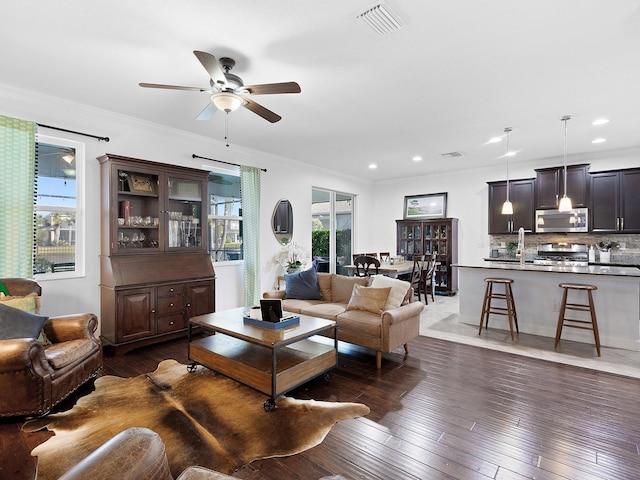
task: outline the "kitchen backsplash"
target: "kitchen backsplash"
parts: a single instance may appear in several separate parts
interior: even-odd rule
[[[611,257],[610,263],[636,265],[640,265],[640,234],[616,234],[612,235],[579,233],[539,234],[526,233],[525,238],[525,258],[533,260],[537,253],[538,245],[548,243],[576,243],[596,246],[600,242],[619,245],[610,250]],[[510,234],[506,235],[490,235],[490,251],[487,256],[488,258],[492,250],[498,250],[499,257],[508,257],[507,245],[518,240],[517,234]],[[596,248],[596,262],[599,262],[599,253]]]

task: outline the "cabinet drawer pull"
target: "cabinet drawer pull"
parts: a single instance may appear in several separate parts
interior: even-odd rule
[[[152,308],[151,313],[156,313],[156,311],[157,310],[153,309]]]
[[[172,307],[175,305],[172,303],[171,302],[169,306]]]
[[[188,302],[186,306],[188,307],[191,307],[191,304],[189,303]]]
[[[169,291],[170,292],[174,292],[174,288],[170,288]]]
[[[171,320],[170,325],[174,325],[174,322],[172,321]]]

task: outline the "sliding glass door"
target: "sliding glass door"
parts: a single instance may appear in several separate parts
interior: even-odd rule
[[[314,188],[312,192],[312,254],[317,266],[318,271],[336,273],[346,275],[350,273],[343,267],[351,263],[353,236],[353,219],[354,195],[322,189]]]

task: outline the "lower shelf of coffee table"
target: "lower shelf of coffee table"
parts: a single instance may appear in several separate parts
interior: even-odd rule
[[[335,367],[337,363],[337,352],[334,346],[307,339],[293,343],[275,350],[276,360],[276,371],[272,372],[274,349],[254,344],[219,333],[209,336],[192,340],[189,346],[189,359],[236,380],[268,395],[273,398]],[[275,376],[275,389],[272,389],[274,374]]]

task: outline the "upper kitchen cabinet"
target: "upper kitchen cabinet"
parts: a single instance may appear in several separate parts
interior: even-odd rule
[[[591,184],[590,221],[592,232],[601,233],[640,233],[640,169],[603,172],[591,174]]]
[[[554,209],[558,208],[560,198],[564,195],[564,167],[551,167],[553,168],[536,169],[536,192],[535,209]],[[582,164],[567,166],[567,196],[571,199],[573,207],[587,207],[589,195],[589,181],[588,164]]]
[[[489,211],[489,234],[507,234],[517,232],[521,226],[528,232],[534,231],[534,209],[535,187],[535,179],[525,179],[509,181],[509,198],[513,207],[513,215],[502,215],[502,207],[507,197],[507,181],[488,182]]]

